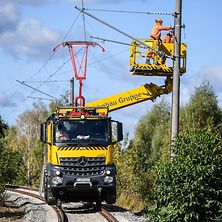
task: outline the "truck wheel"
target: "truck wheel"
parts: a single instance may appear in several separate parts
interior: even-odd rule
[[[57,198],[57,203],[55,204],[59,207],[62,207],[62,203],[61,199]]]
[[[45,193],[45,200],[48,205],[56,205],[57,203],[57,199],[50,190],[46,189],[44,195]]]
[[[110,191],[109,190],[106,194],[106,203],[109,204],[114,204],[116,201],[116,191],[114,190]]]

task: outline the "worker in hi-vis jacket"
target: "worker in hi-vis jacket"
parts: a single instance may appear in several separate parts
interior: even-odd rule
[[[150,35],[151,39],[152,39],[156,40],[161,41],[161,31],[163,30],[167,31],[168,30],[172,30],[172,27],[170,26],[164,26],[162,25],[163,21],[161,18],[159,18],[155,20],[155,25],[153,27]]]

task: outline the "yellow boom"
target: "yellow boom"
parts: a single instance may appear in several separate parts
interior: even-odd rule
[[[103,106],[108,107],[108,112],[109,112],[123,108],[129,106],[148,100],[152,100],[159,96],[163,94],[167,94],[171,92],[172,92],[172,78],[168,77],[165,82],[165,86],[158,86],[152,83],[143,85],[137,88],[133,89],[117,94],[104,98],[91,102],[90,102],[85,105],[91,107],[98,106]]]

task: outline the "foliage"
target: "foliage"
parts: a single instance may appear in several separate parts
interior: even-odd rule
[[[17,151],[21,154],[22,158],[22,163],[19,169],[19,173],[17,177],[17,184],[28,185],[32,186],[39,184],[40,176],[45,156],[46,150],[45,146],[40,141],[40,123],[47,119],[50,113],[55,111],[56,107],[61,106],[68,106],[68,92],[65,93],[59,100],[55,102],[51,102],[48,107],[40,101],[33,103],[31,110],[27,110],[18,116],[15,125],[10,127],[6,136],[6,140],[7,140],[10,148]]]
[[[155,175],[154,169],[157,162],[165,163],[169,162],[170,144],[170,106],[163,100],[159,103],[154,105],[152,109],[143,117],[140,120],[135,131],[135,138],[129,142],[129,146],[125,149],[119,148],[119,157],[117,163],[117,169],[118,193],[123,195],[119,197],[125,196],[126,198],[125,202],[131,203],[133,198],[140,199],[144,207],[148,208],[152,205],[153,193],[153,186]],[[204,83],[196,88],[189,102],[181,108],[180,115],[180,132],[189,132],[190,135],[194,135],[197,129],[216,131],[220,135],[222,131],[222,112],[213,89],[209,83]]]
[[[119,149],[119,157],[116,164],[118,169],[117,172],[118,192],[127,197],[128,195],[128,202],[132,202],[133,199],[139,200],[142,202],[143,208],[147,205],[149,205],[150,201],[152,198],[152,192],[153,176],[152,169],[156,162],[160,159],[166,154],[162,152],[163,147],[169,145],[168,139],[169,135],[169,120],[170,116],[169,107],[165,101],[162,101],[158,104],[154,105],[151,111],[145,116],[141,118],[138,124],[135,132],[135,136],[134,140],[130,141],[127,149]],[[132,209],[135,210],[136,208]]]
[[[40,143],[40,123],[48,116],[48,112],[44,104],[39,102],[33,104],[33,110],[28,110],[18,116],[15,126],[10,127],[9,131],[6,137],[7,140],[11,149],[18,151],[22,156],[22,165],[20,169],[20,174],[18,175],[18,179],[17,183],[25,185],[31,185],[38,184],[40,175],[41,169],[43,162],[44,147],[42,143]]]
[[[152,213],[152,221],[170,222],[207,221],[214,221],[215,218],[222,215],[220,211],[222,199],[222,176],[221,172],[222,164],[222,149],[220,139],[215,133],[205,131],[199,131],[191,135],[189,133],[185,133],[176,139],[174,145],[174,150],[177,154],[177,157],[172,162],[166,163],[160,163],[156,170],[155,191],[156,205]]]
[[[147,203],[152,197],[152,189],[153,177],[152,168],[156,163],[162,156],[162,149],[169,135],[169,129],[168,127],[170,115],[168,104],[164,101],[162,101],[158,104],[153,106],[152,110],[143,118],[140,121],[136,129],[135,138],[132,144],[132,149],[131,147],[130,152],[132,159],[132,163],[133,175],[136,180],[132,181],[135,186],[133,191],[140,194],[143,200]]]
[[[0,142],[0,157],[1,155],[0,162],[0,203],[2,204],[4,198],[5,184],[7,183],[11,183],[16,177],[18,173],[18,168],[20,164],[21,160],[21,157],[18,152],[10,150],[4,137],[6,129],[8,129],[8,127],[4,122],[2,119],[0,122],[1,135]]]
[[[49,105],[49,113],[55,112],[56,108],[59,107],[68,107],[70,105],[69,100],[69,91],[65,91],[67,92],[59,97],[61,98],[55,101],[52,101]]]
[[[125,209],[127,209],[135,213],[137,213],[141,212],[144,208],[144,204],[139,196],[139,195],[133,193],[129,194],[129,192],[125,192],[123,191],[120,195],[118,199],[116,204],[120,206]]]
[[[222,111],[218,104],[218,101],[214,91],[212,87],[209,83],[203,83],[202,85],[195,89],[195,91],[190,100],[188,104],[181,109],[181,113],[180,128],[183,131],[189,131],[190,133],[194,132],[199,129],[209,130],[210,129],[217,131],[221,133],[222,125]]]
[[[3,121],[0,115],[0,138],[3,138],[5,135],[5,131],[8,129],[8,125],[4,122],[4,119]]]

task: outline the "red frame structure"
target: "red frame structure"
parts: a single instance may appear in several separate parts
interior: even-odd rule
[[[102,50],[103,53],[105,50],[104,48],[97,43],[96,42],[82,41],[70,41],[68,42],[64,42],[55,47],[53,50],[55,53],[56,49],[60,46],[64,46],[62,47],[68,46],[68,48],[70,56],[72,63],[74,74],[76,80],[79,80],[79,95],[75,98],[74,102],[74,106],[77,107],[78,101],[79,99],[80,101],[80,105],[82,108],[85,104],[85,99],[82,94],[83,80],[87,79],[86,78],[86,74],[88,58],[88,47],[91,46],[99,46]],[[83,47],[84,52],[83,53],[81,60],[80,60],[78,55],[81,50],[80,48],[77,52],[77,47]]]

